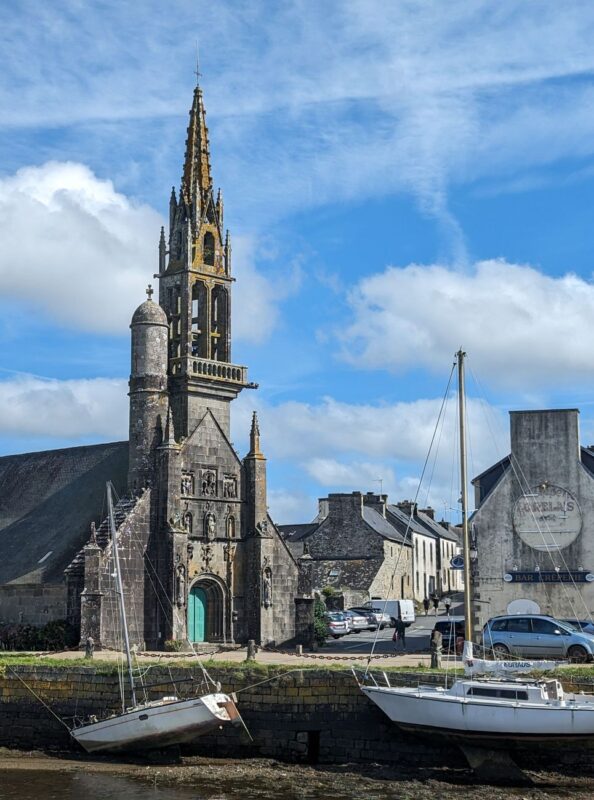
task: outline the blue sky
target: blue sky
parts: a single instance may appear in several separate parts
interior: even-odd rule
[[[222,187],[234,246],[234,362],[247,364],[260,390],[244,393],[235,404],[233,439],[243,454],[252,408],[258,408],[269,471],[270,510],[278,522],[305,522],[315,514],[316,498],[332,491],[385,489],[394,499],[413,496],[455,352],[461,344],[469,354],[471,470],[475,474],[506,453],[509,408],[580,407],[583,443],[594,442],[594,289],[592,277],[594,174],[594,8],[590,2],[383,2],[379,0],[266,2],[101,2],[3,0],[5,24],[0,32],[0,453],[126,438],[129,320],[156,268],[157,243],[172,185],[179,185],[198,41],[215,185]],[[456,506],[454,403],[450,402],[437,456],[420,496],[450,517]]]

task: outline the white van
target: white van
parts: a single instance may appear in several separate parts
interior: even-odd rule
[[[415,620],[415,612],[413,600],[409,599],[393,599],[373,598],[372,600],[365,603],[363,607],[372,608],[378,608],[382,611],[390,615],[392,628],[395,624],[399,616],[408,628]]]

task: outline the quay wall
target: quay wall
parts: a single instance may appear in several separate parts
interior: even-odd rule
[[[210,756],[241,757],[264,757],[313,763],[384,762],[420,767],[465,766],[460,751],[450,742],[437,736],[418,737],[397,728],[360,691],[351,672],[328,669],[241,669],[229,667],[212,669],[210,677],[220,682],[223,691],[237,693],[237,705],[254,741],[239,727],[226,726],[218,732],[198,739],[186,748],[188,753]],[[68,722],[92,714],[102,716],[108,711],[121,711],[118,676],[109,668],[97,666],[48,667],[41,665],[0,667],[0,747],[64,751],[78,748],[66,729],[41,702],[46,703],[56,715]],[[201,691],[202,673],[198,667],[151,667],[145,676],[147,700],[156,699],[166,694],[188,697]],[[594,765],[593,751],[577,754],[574,747],[565,751],[555,750],[556,764]],[[393,675],[391,680],[403,686],[443,681],[443,675],[411,673]],[[535,763],[534,752],[530,752],[530,764]]]

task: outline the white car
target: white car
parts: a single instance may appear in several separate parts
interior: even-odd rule
[[[358,633],[369,628],[369,621],[367,617],[352,610],[348,610],[343,612],[349,624],[350,629],[349,633]]]

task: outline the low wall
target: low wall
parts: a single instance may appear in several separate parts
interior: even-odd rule
[[[215,756],[263,756],[288,760],[326,763],[339,762],[390,762],[422,767],[441,766],[463,766],[464,762],[457,748],[441,737],[419,738],[399,730],[360,691],[350,672],[318,669],[292,671],[226,668],[211,670],[211,677],[221,682],[224,691],[237,693],[237,705],[253,738],[252,743],[241,729],[225,726],[219,733],[202,737],[189,747],[192,753]],[[121,709],[117,675],[102,674],[99,665],[62,668],[27,666],[6,668],[0,679],[0,746],[31,749],[60,750],[77,747],[66,730],[32,694],[31,689],[59,716],[66,719]],[[198,692],[202,676],[199,668],[151,668],[145,678],[149,700],[174,692],[182,698]],[[592,755],[582,756],[572,749],[565,752],[555,751],[556,763],[592,763]],[[443,676],[398,673],[398,683],[412,685],[422,682],[443,681]],[[530,764],[536,763],[531,751]]]

